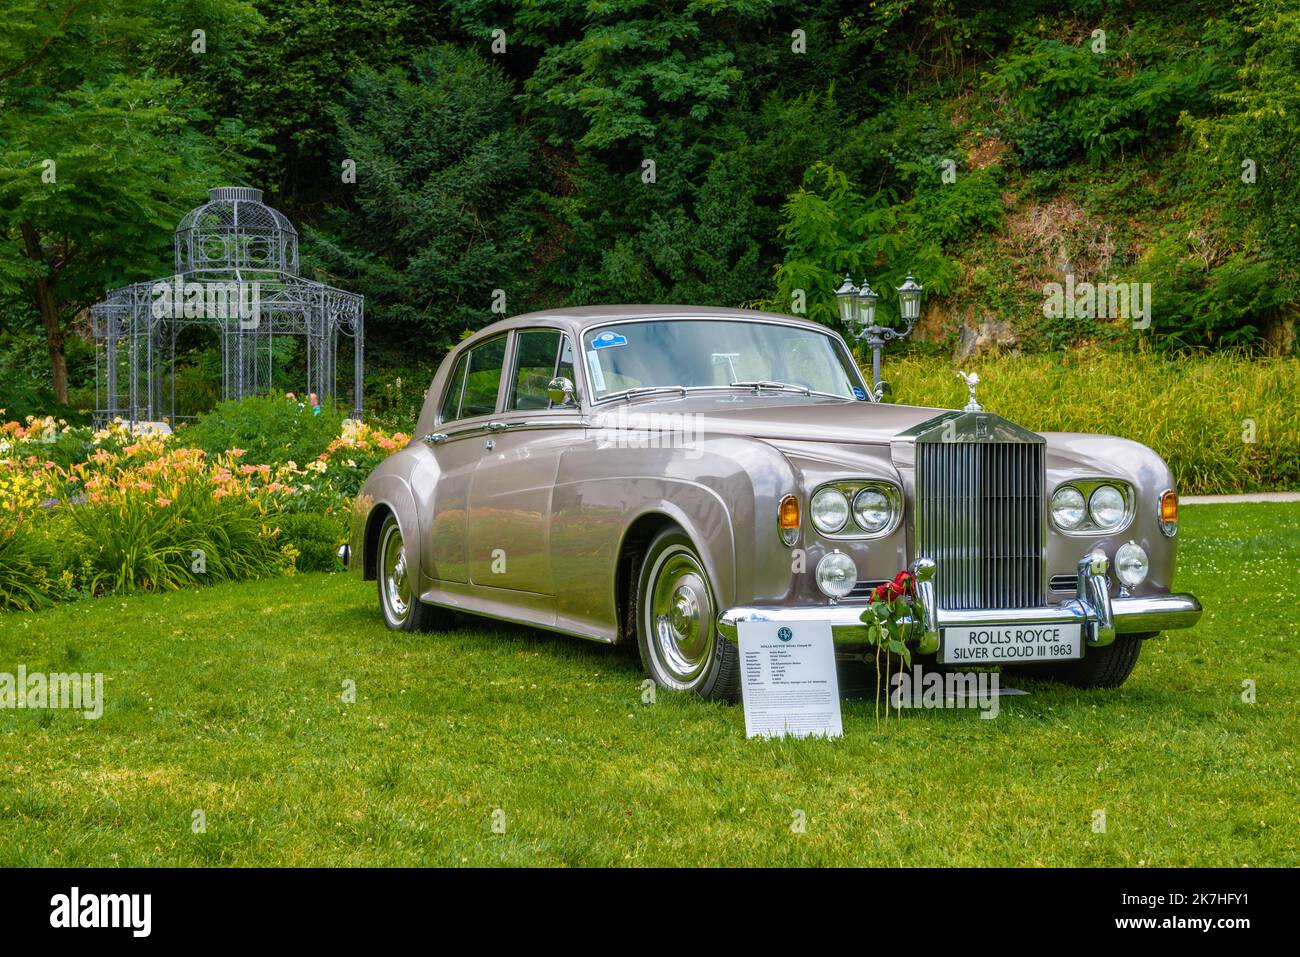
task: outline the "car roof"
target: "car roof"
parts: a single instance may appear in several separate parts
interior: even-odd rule
[[[749,309],[724,307],[662,304],[639,305],[606,305],[569,307],[531,312],[499,320],[484,327],[464,341],[478,341],[512,329],[543,326],[564,328],[579,335],[588,328],[622,320],[640,319],[687,318],[704,318],[725,321],[744,321],[761,320],[803,327],[826,333],[835,332],[820,323],[785,314]]]

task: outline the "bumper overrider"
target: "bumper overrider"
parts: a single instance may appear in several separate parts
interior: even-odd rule
[[[1078,565],[1077,596],[1057,605],[1029,608],[985,610],[951,610],[938,608],[934,582],[935,562],[922,558],[913,563],[916,588],[921,634],[917,650],[924,655],[939,651],[941,629],[953,627],[1010,626],[1038,627],[1059,624],[1080,624],[1088,648],[1110,645],[1117,635],[1151,633],[1194,626],[1203,614],[1198,598],[1190,594],[1111,597],[1107,580],[1108,558],[1100,551],[1083,556]],[[824,606],[767,607],[734,607],[719,614],[718,632],[736,642],[740,622],[829,622],[836,645],[860,646],[866,644],[866,627],[861,620],[863,604],[833,604]]]

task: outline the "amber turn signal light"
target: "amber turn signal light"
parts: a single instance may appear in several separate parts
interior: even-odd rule
[[[1178,521],[1178,494],[1171,489],[1162,493],[1160,501],[1160,526],[1162,533],[1171,538],[1176,534]]]
[[[779,508],[779,525],[781,537],[785,544],[792,545],[796,541],[800,524],[800,507],[797,497],[793,495],[787,495],[781,500]]]

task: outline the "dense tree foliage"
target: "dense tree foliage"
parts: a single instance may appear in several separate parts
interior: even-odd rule
[[[933,348],[959,347],[993,322],[1021,348],[1057,348],[1088,340],[1182,348],[1237,344],[1291,350],[1298,294],[1300,195],[1295,176],[1300,82],[1300,0],[1052,3],[934,0],[606,0],[476,0],[347,2],[343,0],[18,0],[0,35],[0,328],[9,380],[59,381],[49,362],[79,313],[113,284],[168,269],[167,244],[174,219],[220,180],[256,184],[303,228],[305,266],[367,295],[369,351],[384,366],[433,361],[457,336],[506,312],[571,303],[662,301],[762,305],[836,322],[831,292],[846,270],[887,293],[913,270],[930,292],[921,338]],[[1093,315],[1043,316],[1044,287],[1069,273],[1087,281],[1151,282],[1154,322],[1139,330]],[[44,159],[57,161],[58,182],[41,180]],[[204,30],[205,50],[193,51],[194,30]]]

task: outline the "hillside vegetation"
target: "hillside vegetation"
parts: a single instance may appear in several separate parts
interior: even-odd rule
[[[836,323],[832,292],[846,271],[882,290],[881,316],[896,312],[891,291],[911,270],[929,291],[913,350],[962,358],[975,353],[1059,351],[1076,347],[1294,354],[1300,200],[1296,171],[1300,105],[1300,0],[1140,2],[787,2],[783,0],[611,0],[607,3],[377,0],[205,0],[204,4],[87,0],[64,19],[41,0],[21,0],[0,33],[0,371],[0,404],[15,414],[58,398],[61,362],[73,405],[87,406],[94,378],[84,309],[115,284],[170,273],[170,226],[216,182],[255,184],[301,228],[306,271],[366,295],[371,391],[384,402],[398,376],[421,383],[451,343],[499,315],[556,305],[638,301],[760,305]],[[190,346],[177,388],[212,388],[212,346]],[[1125,284],[1128,311],[1103,297],[1099,311],[1086,291],[1092,283]],[[1078,296],[1049,307],[1054,283]],[[203,52],[195,52],[194,22],[207,24]],[[58,158],[57,181],[41,176],[47,158]],[[285,355],[287,374],[306,358]]]

